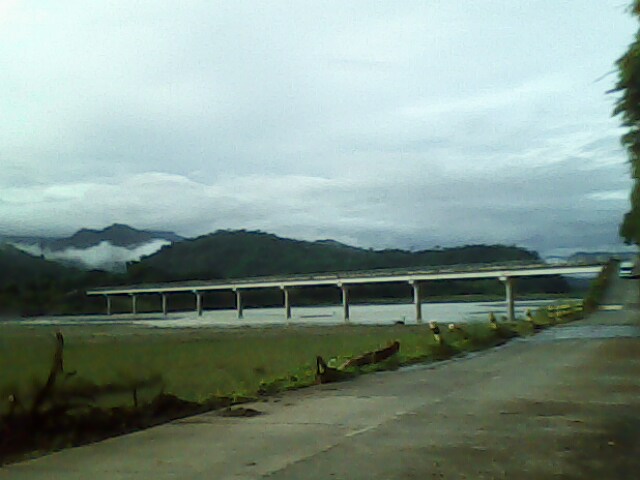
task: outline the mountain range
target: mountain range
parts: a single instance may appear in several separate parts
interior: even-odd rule
[[[104,308],[99,299],[89,298],[83,293],[89,288],[106,285],[150,283],[185,280],[238,278],[243,277],[411,267],[421,268],[440,265],[500,263],[511,262],[537,263],[542,261],[537,253],[520,247],[500,245],[472,245],[416,251],[395,249],[377,250],[349,246],[333,240],[306,241],[284,238],[266,232],[239,230],[222,230],[192,239],[185,239],[169,232],[137,230],[124,225],[114,225],[102,230],[82,230],[65,239],[48,239],[40,243],[12,240],[0,245],[0,308],[29,314],[94,312]],[[473,293],[500,296],[504,287],[495,281],[451,282],[434,282],[429,289],[429,296],[446,296]],[[520,292],[554,293],[567,292],[570,286],[561,276],[522,280],[517,287]],[[381,285],[362,289],[361,296],[375,298],[405,295],[406,285]],[[278,302],[278,292],[266,292],[254,300],[259,304],[269,304],[271,293]],[[299,295],[310,295],[315,302],[325,294],[310,291]],[[184,305],[192,303],[190,296]]]
[[[173,242],[180,241],[184,238],[175,233],[167,231],[139,230],[124,224],[117,223],[102,229],[91,229],[83,228],[68,237],[28,236],[3,236],[5,242],[31,245],[35,245],[55,251],[73,248],[83,249],[98,245],[103,242],[108,242],[115,246],[133,248],[158,239]]]
[[[82,229],[68,237],[0,236],[0,243],[8,243],[31,255],[86,270],[97,269],[114,272],[125,272],[128,264],[135,263],[136,272],[151,271],[164,277],[176,276],[182,278],[193,274],[194,265],[205,270],[196,272],[197,276],[243,276],[249,271],[254,275],[316,271],[343,270],[457,263],[476,263],[486,258],[490,261],[524,260],[522,250],[515,247],[495,246],[490,253],[491,246],[470,246],[419,251],[362,249],[328,239],[311,242],[282,238],[262,232],[232,231],[222,230],[189,240],[171,231],[142,230],[118,223],[102,229]],[[614,255],[624,260],[633,259],[635,253],[577,252],[569,256],[555,256],[544,259],[550,263],[562,263],[568,261],[604,261]],[[265,263],[279,264],[278,268],[265,266]],[[279,261],[268,257],[275,254]],[[142,266],[136,264],[144,259]],[[541,259],[535,254],[535,260]]]
[[[604,262],[613,257],[623,261],[635,261],[637,258],[637,252],[614,252],[599,251],[595,252],[577,252],[568,257],[567,261],[572,262]]]
[[[139,230],[123,224],[114,224],[103,229],[82,229],[68,237],[21,237],[13,236],[5,237],[4,241],[29,254],[84,269],[100,269],[108,271],[124,271],[128,262],[139,260],[142,257],[153,253],[165,245],[183,240],[183,237],[168,231]]]
[[[235,278],[241,277],[374,269],[385,268],[420,267],[438,265],[505,262],[519,261],[524,262],[540,262],[539,254],[519,247],[499,245],[475,245],[413,252],[399,249],[377,250],[360,248],[343,244],[332,240],[306,241],[283,238],[273,234],[256,231],[236,230],[221,230],[211,234],[164,246],[156,252],[129,265],[129,273],[140,281],[160,280],[165,281],[188,279]]]

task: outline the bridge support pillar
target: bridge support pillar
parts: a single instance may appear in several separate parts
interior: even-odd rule
[[[291,312],[291,304],[290,300],[289,289],[283,286],[281,286],[281,288],[283,292],[284,298],[285,316],[288,322],[290,320],[292,315]]]
[[[241,290],[237,289],[234,290],[236,297],[236,303],[237,315],[238,319],[242,319],[243,317],[243,310],[242,295]]]
[[[342,296],[343,317],[346,324],[350,321],[350,312],[349,293],[348,286],[344,285],[340,285]]]
[[[501,277],[500,280],[505,284],[506,296],[506,301],[507,319],[511,322],[515,320],[515,303],[513,282],[513,278],[509,277]]]
[[[111,298],[109,295],[105,295],[106,305],[106,313],[107,315],[111,315],[112,313],[112,309]]]
[[[161,294],[162,304],[162,312],[164,316],[167,316],[168,312],[167,298],[167,294],[163,294],[165,293]]]
[[[423,320],[422,313],[422,299],[421,284],[415,281],[408,282],[412,285],[413,289],[413,301],[415,308],[415,316],[417,324],[422,324]]]
[[[135,294],[131,294],[132,308],[132,312],[134,315],[137,314],[137,297]]]
[[[202,316],[203,312],[202,299],[202,293],[197,291],[193,291],[196,297],[196,309],[198,316]]]

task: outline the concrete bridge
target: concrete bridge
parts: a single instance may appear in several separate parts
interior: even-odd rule
[[[305,287],[334,286],[341,290],[344,322],[349,322],[350,314],[349,290],[359,285],[382,283],[407,283],[412,287],[416,322],[422,323],[422,293],[426,282],[442,280],[463,280],[495,278],[505,284],[507,318],[512,321],[515,317],[515,300],[513,280],[519,277],[527,277],[557,275],[594,274],[601,271],[603,264],[567,264],[559,265],[537,264],[514,264],[435,267],[430,269],[381,269],[377,270],[311,274],[276,277],[260,277],[241,279],[214,281],[198,281],[149,285],[125,286],[100,288],[87,291],[88,295],[105,296],[108,316],[112,313],[111,300],[112,296],[130,296],[132,313],[137,314],[137,296],[157,294],[161,296],[162,312],[166,315],[168,311],[168,295],[178,293],[193,293],[195,297],[195,308],[199,316],[203,311],[202,297],[206,292],[227,290],[235,292],[238,318],[243,318],[243,291],[255,289],[280,289],[283,293],[284,315],[287,320],[291,319],[290,289]]]

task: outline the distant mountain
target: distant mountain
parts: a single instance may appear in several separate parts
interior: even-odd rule
[[[46,246],[53,251],[71,248],[84,249],[98,245],[103,242],[108,242],[113,246],[129,248],[137,247],[155,240],[165,240],[171,242],[181,241],[182,237],[172,232],[161,231],[139,230],[123,224],[114,224],[101,230],[85,229],[81,229],[70,237],[66,238],[55,239],[49,242]]]
[[[82,229],[71,236],[66,238],[34,237],[10,237],[5,240],[20,249],[35,256],[42,256],[47,259],[62,263],[66,265],[84,269],[99,269],[111,271],[125,271],[127,262],[138,260],[141,256],[152,254],[166,244],[183,240],[180,236],[172,232],[144,230],[139,230],[123,224],[115,224],[100,230]]]
[[[543,259],[548,263],[553,264],[560,264],[568,262],[567,257],[559,256],[547,256]]]
[[[330,240],[312,242],[282,238],[275,235],[261,232],[223,230],[211,234],[169,245],[131,265],[128,273],[141,281],[165,281],[187,279],[208,279],[357,270],[384,268],[420,267],[438,265],[466,264],[519,261],[526,262],[540,262],[538,254],[518,247],[498,245],[477,245],[413,252],[402,250],[372,250],[353,247]]]
[[[638,255],[636,252],[609,252],[600,251],[596,252],[577,252],[568,257],[568,262],[605,262],[611,258],[616,258],[620,260],[635,260]]]
[[[170,242],[178,242],[184,238],[171,231],[140,230],[123,224],[114,224],[103,229],[81,229],[69,237],[33,236],[6,236],[2,238],[6,243],[25,245],[37,245],[43,249],[47,248],[52,251],[74,248],[84,249],[98,245],[103,242],[108,242],[114,246],[129,248],[133,248],[155,240],[164,240]]]

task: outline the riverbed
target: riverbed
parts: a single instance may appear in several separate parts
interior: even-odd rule
[[[198,316],[196,312],[174,312],[165,316],[160,313],[120,314],[109,315],[48,316],[20,319],[10,318],[2,321],[30,325],[134,325],[144,327],[156,328],[253,327],[290,324],[315,326],[322,325],[339,325],[345,323],[341,305],[330,306],[294,307],[292,311],[292,318],[286,321],[284,308],[244,308],[244,318],[238,320],[236,310],[214,310],[204,311],[202,316]],[[452,322],[463,323],[487,319],[490,312],[494,313],[498,319],[506,315],[506,302],[457,302],[455,303],[424,303],[422,307],[423,321]],[[415,308],[413,304],[369,304],[365,305],[350,305],[350,323],[356,325],[386,325],[401,322],[408,324],[416,324],[415,315]],[[563,302],[555,299],[551,300],[521,301],[516,303],[516,316],[523,317],[527,309],[535,309],[549,304]]]

